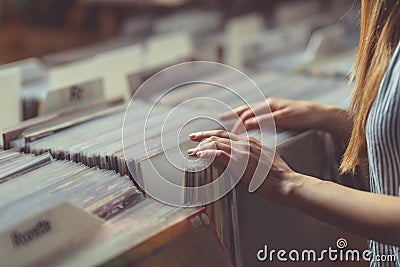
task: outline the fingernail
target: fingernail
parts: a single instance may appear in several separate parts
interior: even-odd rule
[[[202,153],[200,151],[196,153],[196,155],[197,157],[201,157],[202,155]]]
[[[187,149],[188,154],[192,154],[196,151],[193,149],[189,149],[188,151]]]
[[[193,139],[194,138],[198,135],[195,133],[191,133],[189,136],[189,138]]]

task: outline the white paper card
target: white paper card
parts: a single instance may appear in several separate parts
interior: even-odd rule
[[[149,38],[146,43],[145,52],[145,67],[148,69],[153,69],[159,67],[166,66],[178,62],[183,59],[186,59],[193,56],[194,50],[193,46],[192,41],[188,33],[184,32],[176,32],[156,36]]]
[[[82,60],[54,67],[49,70],[49,89],[50,91],[72,86],[76,85],[101,78],[101,75],[95,61],[91,59]]]
[[[55,67],[49,70],[48,90],[45,98],[42,102],[39,108],[39,115],[46,114],[69,107],[75,105],[90,104],[105,99],[106,95],[104,91],[103,79],[95,60],[91,58]]]
[[[139,73],[143,65],[143,47],[140,45],[133,45],[117,49],[97,55],[95,59],[99,68],[100,73],[103,77],[104,85],[105,97],[108,98],[122,96],[129,102],[131,95],[129,84],[128,75]]]
[[[22,85],[23,84],[40,80],[46,79],[47,75],[47,71],[45,67],[42,63],[38,58],[28,58],[26,59],[25,59],[6,64],[4,64],[0,66],[0,70],[4,70],[12,68],[18,68],[20,72]]]
[[[15,125],[21,121],[22,110],[20,96],[21,79],[19,69],[15,68],[0,71],[0,128],[2,132],[6,128]]]
[[[1,265],[5,267],[11,266],[15,267],[22,266],[29,266],[38,261],[43,259],[56,251],[61,247],[73,239],[78,237],[86,232],[95,228],[102,224],[103,220],[69,203],[62,203],[49,210],[46,211],[39,215],[35,216],[20,224],[0,234],[0,253]]]

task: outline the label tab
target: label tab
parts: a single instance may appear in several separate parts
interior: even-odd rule
[[[39,114],[46,114],[70,107],[76,105],[89,104],[93,104],[105,99],[103,80],[99,79],[97,80],[89,81],[87,82],[58,89],[59,90],[51,90],[48,92],[44,101],[39,107]]]
[[[73,239],[78,237],[86,232],[95,228],[102,224],[103,220],[90,213],[83,210],[69,203],[62,203],[40,214],[35,216],[16,226],[0,234],[0,257],[2,266],[29,266],[45,258]]]

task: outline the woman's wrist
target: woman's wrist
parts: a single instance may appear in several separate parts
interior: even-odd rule
[[[291,170],[289,171],[285,171],[278,175],[276,173],[266,179],[271,179],[265,187],[261,189],[260,193],[268,199],[276,204],[289,207],[293,207],[295,201],[295,197],[296,193],[305,181],[305,176],[299,173],[295,172]]]
[[[281,191],[281,201],[280,199],[281,204],[285,206],[292,207],[293,205],[293,201],[295,201],[294,197],[299,189],[305,181],[305,179],[302,174],[293,171],[286,174],[284,179],[282,179],[281,188],[280,193]]]
[[[322,180],[318,178],[313,177],[301,174],[297,174],[296,177],[289,182],[288,183],[285,195],[285,205],[289,207],[308,212],[307,208],[311,202],[318,202],[318,198],[314,191],[324,192],[323,188],[325,188],[328,181]]]
[[[352,124],[349,116],[347,111],[338,107],[329,105],[317,104],[319,103],[313,103],[310,109],[311,122],[309,123],[311,124],[310,128],[316,130],[327,132],[335,135],[344,136],[348,136],[351,132]]]

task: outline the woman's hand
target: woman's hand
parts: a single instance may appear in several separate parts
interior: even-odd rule
[[[209,159],[228,167],[233,176],[242,177],[242,182],[249,185],[249,191],[253,191],[260,187],[257,191],[270,200],[282,204],[285,202],[285,196],[288,192],[290,185],[294,180],[295,172],[291,170],[279,155],[275,154],[273,150],[267,147],[254,138],[241,136],[220,130],[195,133],[190,135],[190,139],[199,143],[197,147],[187,151],[189,155],[205,159]]]
[[[231,132],[237,134],[244,130],[241,126],[242,122],[247,130],[256,129],[265,122],[274,120],[276,127],[287,129],[312,129],[319,130],[341,135],[345,137],[350,135],[352,127],[352,122],[345,110],[332,106],[319,104],[307,101],[299,101],[277,98],[269,98],[265,101],[255,103],[251,108],[246,105],[237,108],[230,112],[224,113],[220,115],[220,120],[229,120],[238,116],[241,118],[232,128]]]
[[[256,103],[250,109],[250,106],[244,105],[233,110],[233,112],[228,112],[220,115],[220,120],[227,120],[232,119],[239,115],[240,119],[241,120],[232,127],[232,133],[240,133],[240,122],[244,123],[247,130],[253,129],[257,129],[259,124],[263,121],[274,119],[277,127],[295,129],[309,128],[315,120],[315,115],[316,104],[305,101],[299,101],[277,98],[269,98],[269,100]]]

